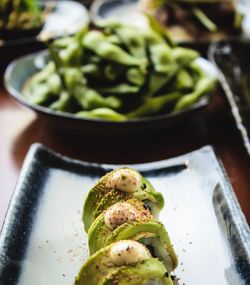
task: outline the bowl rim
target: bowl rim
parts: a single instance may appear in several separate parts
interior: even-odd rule
[[[47,49],[46,49],[41,51],[36,52],[16,58],[9,64],[4,74],[4,85],[10,96],[23,105],[27,107],[36,112],[51,116],[56,117],[67,119],[74,121],[90,123],[98,123],[104,125],[123,125],[142,124],[160,121],[171,120],[171,119],[180,118],[193,112],[198,111],[208,106],[211,99],[211,94],[202,96],[199,101],[189,107],[182,110],[165,114],[135,118],[122,121],[118,121],[106,120],[98,118],[93,119],[78,117],[74,114],[52,110],[47,107],[42,106],[30,103],[21,92],[17,90],[9,84],[12,73],[13,70],[18,63],[24,59],[35,58],[39,56],[44,56],[49,53]]]

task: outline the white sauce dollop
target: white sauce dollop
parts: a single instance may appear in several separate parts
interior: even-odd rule
[[[130,240],[123,240],[115,243],[113,245],[110,252],[110,258],[113,263],[117,266],[121,266],[126,265],[138,263],[150,258],[152,257],[146,247],[138,242]]]
[[[104,215],[104,221],[107,227],[111,230],[113,230],[119,226],[129,221],[133,221],[138,220],[141,216],[141,214],[137,209],[127,202],[119,202],[107,209]]]
[[[141,186],[142,181],[141,180],[141,175],[137,172],[136,171],[131,169],[124,168],[118,170],[113,173],[110,184],[111,188],[118,189],[125,192],[134,192],[138,190]]]

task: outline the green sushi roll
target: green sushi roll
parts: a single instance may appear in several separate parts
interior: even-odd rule
[[[177,267],[178,261],[176,254],[172,245],[168,234],[164,226],[158,220],[154,219],[150,211],[144,208],[141,201],[134,199],[130,199],[130,200],[119,202],[109,208],[100,215],[94,222],[90,228],[88,233],[89,237],[89,246],[90,254],[94,254],[95,252],[108,245],[120,240],[135,240],[145,245],[150,251],[153,257],[158,258],[165,266],[168,272],[172,271]]]
[[[129,240],[123,240],[112,244],[100,250],[90,257],[86,263],[82,267],[77,277],[76,277],[74,285],[128,285],[171,285],[173,284],[171,279],[163,264],[157,259],[152,257],[150,253],[145,246],[137,242]]]
[[[90,191],[87,196],[84,206],[83,211],[83,221],[85,229],[87,233],[91,225],[98,216],[105,210],[114,204],[118,202],[123,200],[127,200],[131,198],[135,198],[143,202],[145,206],[149,208],[153,216],[157,217],[160,211],[164,205],[164,200],[162,194],[156,191],[150,182],[137,171],[129,168],[121,168],[112,171],[103,176]]]

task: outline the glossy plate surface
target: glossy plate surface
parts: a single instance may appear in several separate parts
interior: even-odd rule
[[[0,285],[26,285],[30,284],[43,285],[65,285],[72,284],[83,262],[88,258],[87,239],[81,220],[82,207],[86,194],[100,176],[106,172],[119,166],[93,164],[72,160],[54,153],[39,145],[33,145],[25,161],[2,231],[0,239]],[[137,169],[151,181],[155,188],[163,194],[165,199],[165,206],[160,215],[160,219],[167,228],[179,258],[179,265],[175,275],[180,279],[178,284],[207,285],[250,285],[250,232],[225,173],[213,150],[209,145],[201,149],[173,159],[131,166]]]
[[[250,156],[250,51],[250,41],[222,41],[217,43],[212,44],[209,49],[209,57],[215,64],[219,72],[218,76],[226,95],[231,108],[231,111],[235,119],[236,124],[240,132],[246,149]]]
[[[107,137],[113,136],[115,131],[118,137],[133,134],[136,136],[141,136],[142,132],[137,132],[139,130],[146,134],[162,131],[171,126],[180,122],[191,118],[194,114],[199,112],[208,105],[209,100],[209,96],[203,96],[197,103],[182,111],[163,115],[157,115],[150,117],[141,118],[120,122],[107,121],[99,119],[93,120],[89,119],[79,118],[69,113],[58,112],[42,106],[31,104],[23,95],[23,87],[25,83],[33,74],[37,72],[45,65],[48,60],[48,51],[43,51],[45,52],[34,53],[16,60],[10,64],[5,73],[5,85],[8,91],[16,100],[35,111],[50,121],[51,125],[59,129],[63,129],[69,131],[78,135],[82,134],[88,134],[92,137],[100,138],[100,135]],[[209,61],[203,58],[197,58],[198,62],[207,73],[217,77],[217,71]]]

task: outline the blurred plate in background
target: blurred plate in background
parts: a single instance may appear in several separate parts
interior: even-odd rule
[[[1,57],[0,72],[4,70],[4,69],[10,61],[17,57],[32,51],[40,50],[46,47],[44,43],[45,40],[52,39],[73,34],[81,30],[84,25],[89,23],[89,15],[87,9],[82,4],[72,1],[62,0],[64,1],[45,1],[41,2],[41,6],[45,9],[45,8],[50,11],[45,18],[45,22],[42,28],[30,30],[23,32],[15,30],[10,34],[8,30],[8,39],[3,40],[0,36],[0,55]]]
[[[90,12],[91,18],[96,21],[97,20],[110,19],[117,20],[124,23],[132,24],[137,26],[144,27],[148,24],[143,14],[143,1],[133,0],[95,0],[91,7]],[[185,31],[185,27],[180,27],[182,26],[177,24],[167,28],[175,41],[182,42],[188,42],[192,41],[199,42],[208,42],[212,40],[216,40],[227,37],[227,36],[219,32],[209,33],[212,35],[203,34],[199,34],[196,39],[191,36]],[[239,11],[243,13],[245,17],[242,24],[242,32],[239,36],[245,38],[250,38],[250,2],[247,0],[239,0],[237,6]]]
[[[0,42],[0,46],[18,44],[19,42],[26,41],[24,42],[41,41],[56,38],[68,35],[74,34],[80,30],[85,24],[89,23],[89,17],[87,9],[79,3],[72,1],[62,0],[64,1],[45,1],[41,2],[42,10],[47,10],[43,26],[39,29],[21,30],[7,31],[6,34],[8,33],[8,39],[6,40],[2,39]]]

